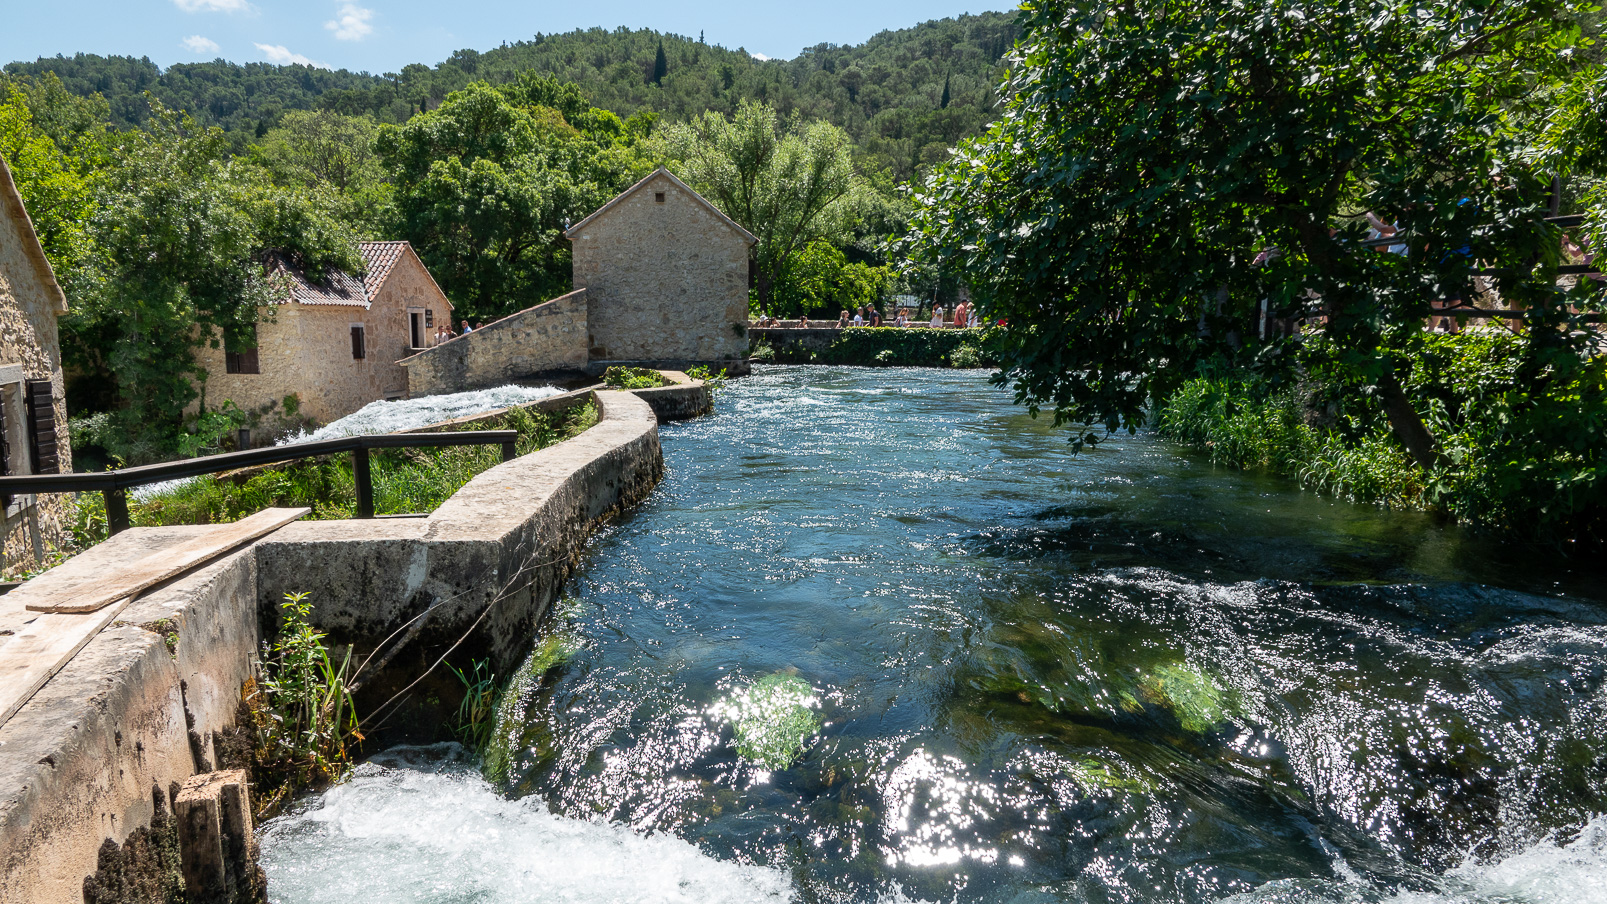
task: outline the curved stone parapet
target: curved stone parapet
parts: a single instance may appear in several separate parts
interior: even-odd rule
[[[365,697],[376,706],[390,696],[380,692],[422,672],[450,649],[455,660],[487,659],[498,673],[515,667],[527,653],[540,619],[600,518],[638,502],[658,483],[663,467],[656,418],[648,404],[628,392],[598,391],[599,423],[572,439],[504,463],[479,474],[427,517],[295,523],[257,544],[259,610],[269,618],[286,592],[309,592],[316,624],[336,643],[354,645],[360,658],[378,649],[384,668],[363,676]]]
[[[632,390],[635,395],[648,403],[661,423],[695,418],[713,410],[713,392],[704,381],[695,380],[680,371],[658,371],[662,376],[672,381],[673,385],[652,388]]]

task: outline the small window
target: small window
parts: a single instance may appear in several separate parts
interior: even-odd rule
[[[666,199],[666,195],[665,192],[655,192],[654,195],[655,202],[664,203]]]
[[[252,324],[250,343],[251,347],[238,352],[230,352],[225,349],[225,369],[227,374],[260,374],[255,324]]]
[[[351,333],[352,355],[354,359],[359,360],[366,358],[365,331],[364,325],[353,325],[351,328]]]
[[[226,374],[259,374],[258,349],[253,348],[237,353],[225,352]]]

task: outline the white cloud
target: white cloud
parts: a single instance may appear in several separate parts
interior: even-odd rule
[[[314,61],[300,54],[294,53],[282,45],[272,45],[254,42],[256,47],[266,56],[269,62],[282,65],[287,64],[297,64],[317,68],[329,69],[330,67],[326,64]]]
[[[325,23],[326,29],[332,31],[336,39],[346,41],[357,41],[371,34],[373,30],[371,21],[374,16],[374,10],[360,7],[352,3],[346,3],[341,7],[337,19]]]
[[[173,0],[174,4],[180,9],[186,12],[224,12],[229,13],[250,11],[252,7],[247,0]]]
[[[759,53],[753,53],[749,55],[754,59],[760,61],[768,61],[772,59],[764,54]]]
[[[220,45],[214,41],[201,35],[193,35],[182,39],[182,45],[194,53],[199,54],[206,54],[217,53],[220,49]]]

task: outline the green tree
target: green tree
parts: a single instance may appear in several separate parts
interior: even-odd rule
[[[772,106],[744,101],[731,119],[711,111],[689,122],[668,124],[661,130],[662,149],[679,173],[697,190],[759,239],[755,251],[757,268],[756,301],[767,309],[797,254],[817,240],[840,246],[848,242],[868,200],[868,189],[854,168],[847,134],[824,121],[781,120]]]
[[[583,133],[558,109],[531,100],[565,104],[574,96],[534,77],[499,90],[479,82],[448,96],[439,108],[413,118],[404,126],[382,128],[375,146],[394,184],[403,236],[411,240],[442,287],[466,319],[494,318],[544,301],[568,290],[570,250],[562,234],[564,222],[580,219],[646,172],[647,164],[634,149],[634,138],[614,114],[585,107],[570,112],[587,129]]]
[[[394,218],[394,199],[374,146],[378,124],[369,116],[348,116],[328,110],[287,112],[278,126],[265,132],[259,143],[250,149],[250,159],[268,171],[278,185],[332,193],[341,199],[341,215],[360,235],[385,235]]]
[[[92,271],[64,323],[64,345],[75,347],[81,374],[117,387],[120,426],[141,455],[155,456],[173,448],[185,408],[198,395],[192,381],[205,376],[195,366],[194,350],[205,342],[241,349],[257,321],[271,315],[284,290],[265,268],[268,253],[277,252],[316,275],[326,268],[362,269],[353,238],[317,198],[273,186],[260,168],[227,158],[228,141],[219,128],[205,129],[154,102],[148,129],[125,132],[113,152],[113,167],[97,183],[96,215],[90,223],[95,255],[86,266]]]
[[[665,54],[662,39],[657,46],[651,79],[656,86],[662,86],[663,80],[668,73],[668,63]]]
[[[1004,364],[1022,402],[1052,406],[1058,421],[1136,425],[1151,399],[1165,398],[1203,360],[1251,340],[1252,315],[1263,298],[1281,315],[1320,314],[1348,373],[1379,401],[1401,443],[1427,468],[1439,461],[1434,439],[1402,390],[1405,347],[1434,299],[1467,298],[1478,268],[1496,277],[1504,302],[1530,308],[1529,371],[1535,375],[1582,349],[1566,329],[1567,302],[1595,306],[1583,293],[1567,296],[1555,287],[1559,236],[1538,223],[1549,182],[1526,165],[1526,145],[1512,125],[1537,88],[1561,77],[1580,32],[1562,3],[1540,0],[1494,3],[1431,0],[1413,5],[1347,0],[1281,0],[1249,5],[1218,0],[1182,5],[1147,0],[1114,6],[1077,0],[1044,0],[1024,7],[1021,58],[1004,90],[1008,109],[986,135],[964,146],[923,191],[912,247],[970,282],[987,315],[1009,319]],[[1367,210],[1399,222],[1409,257],[1359,249]],[[1267,266],[1250,267],[1257,252],[1271,245],[1283,253]]]
[[[39,123],[23,92],[19,87],[0,81],[0,155],[8,164],[46,254],[64,284],[69,285],[89,253],[92,241],[85,227],[95,209],[93,188],[89,180]]]
[[[770,311],[779,316],[794,317],[801,313],[816,319],[835,319],[840,310],[879,303],[891,277],[889,269],[849,261],[842,250],[828,242],[817,240],[806,246],[793,260],[775,295],[775,307]]]

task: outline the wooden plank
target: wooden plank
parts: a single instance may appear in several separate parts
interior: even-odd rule
[[[311,510],[304,508],[269,508],[236,522],[218,525],[185,542],[146,556],[108,574],[88,575],[80,579],[47,582],[34,587],[31,582],[14,593],[25,601],[26,610],[47,613],[90,613],[182,574],[300,518]]]
[[[6,722],[78,652],[133,601],[133,595],[121,599],[93,614],[41,614],[0,646],[0,726]]]

